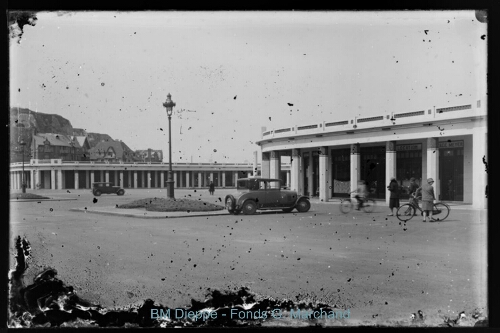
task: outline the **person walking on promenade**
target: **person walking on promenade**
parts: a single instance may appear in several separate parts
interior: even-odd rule
[[[432,216],[433,216],[433,201],[435,200],[434,189],[432,185],[435,181],[431,178],[427,178],[427,184],[422,184],[422,185],[417,191],[417,193],[421,192],[422,194],[422,202],[423,218],[423,222],[427,222],[427,216],[429,216],[429,221],[435,221]]]
[[[389,208],[391,212],[388,216],[394,216],[393,210],[398,208],[400,206],[399,201],[399,192],[400,190],[399,185],[394,177],[392,177],[389,185],[387,188],[389,189],[390,193]]]
[[[212,181],[211,183],[210,181],[209,190],[210,195],[214,195],[215,186]]]

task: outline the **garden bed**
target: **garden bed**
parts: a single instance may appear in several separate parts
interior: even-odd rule
[[[126,204],[118,205],[117,208],[127,209],[138,208],[144,208],[148,211],[167,212],[181,211],[192,212],[215,211],[224,210],[226,207],[218,205],[199,200],[183,199],[152,198],[147,198],[134,201]]]
[[[49,199],[51,198],[47,197],[31,193],[10,193],[10,199]]]

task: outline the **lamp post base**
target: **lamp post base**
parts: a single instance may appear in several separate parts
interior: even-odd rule
[[[175,199],[174,198],[174,181],[172,180],[168,180],[166,181],[167,189],[167,198]]]

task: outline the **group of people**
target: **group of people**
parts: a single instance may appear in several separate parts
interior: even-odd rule
[[[433,204],[435,199],[434,189],[432,185],[435,181],[431,178],[427,178],[427,183],[420,186],[416,185],[416,180],[412,176],[408,189],[410,197],[410,201],[418,207],[417,195],[421,194],[423,217],[423,222],[427,222],[427,217],[430,221],[434,221],[433,216]],[[392,177],[388,186],[387,187],[390,192],[389,204],[390,214],[387,216],[394,216],[394,209],[398,209],[400,205],[399,201],[401,189],[398,183],[394,177]],[[355,197],[359,203],[357,210],[363,207],[363,201],[368,195],[368,189],[366,183],[362,180],[358,182],[358,186]]]

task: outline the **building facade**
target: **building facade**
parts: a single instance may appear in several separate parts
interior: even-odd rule
[[[33,159],[24,164],[24,178],[27,184],[27,188],[32,190],[47,189],[57,190],[62,189],[90,189],[93,182],[111,182],[126,189],[145,188],[165,188],[169,164],[160,162],[138,162],[126,163],[122,162],[66,161],[60,159],[38,160]],[[208,186],[212,180],[217,188],[232,188],[236,186],[237,179],[251,177],[255,166],[251,163],[172,163],[174,184],[176,188],[203,188]],[[21,190],[22,173],[23,167],[21,162],[10,164],[10,190]],[[290,179],[289,165],[285,165],[283,169],[282,178]]]
[[[64,161],[89,161],[90,157],[88,151],[90,147],[85,137],[81,137],[49,133],[38,133],[32,135],[31,150],[31,159],[60,159]]]
[[[420,185],[429,177],[435,180],[434,186],[437,199],[441,201],[454,201],[471,204],[478,208],[486,208],[485,190],[487,183],[487,175],[484,163],[487,159],[487,115],[485,99],[457,106],[431,107],[415,111],[404,111],[368,117],[356,117],[322,122],[316,124],[292,126],[263,131],[262,136],[257,143],[261,147],[262,159],[262,177],[277,177],[281,170],[280,161],[282,156],[291,156],[291,188],[304,195],[315,196],[324,201],[337,197],[347,197],[348,193],[355,190],[360,179],[367,182],[373,197],[389,201],[389,193],[387,186],[391,177],[395,177],[400,185],[406,187],[413,176]]]

